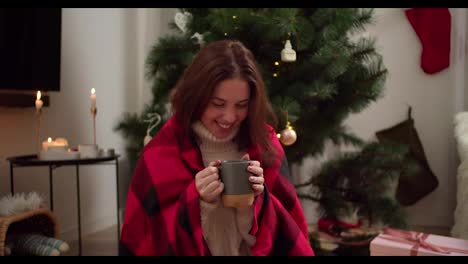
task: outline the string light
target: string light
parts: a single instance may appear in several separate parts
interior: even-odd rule
[[[273,73],[273,77],[278,77],[278,73]]]
[[[227,36],[229,34],[225,32],[224,35]]]
[[[235,19],[238,17],[235,15],[233,15],[232,18]]]
[[[279,66],[279,62],[277,61],[275,61],[274,65],[277,66]]]

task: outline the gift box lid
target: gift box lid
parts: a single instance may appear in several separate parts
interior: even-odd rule
[[[449,256],[468,256],[468,240],[450,237],[403,230],[386,228],[375,238],[370,242],[370,253],[375,252],[379,254],[408,256],[409,255],[430,256],[434,255]]]

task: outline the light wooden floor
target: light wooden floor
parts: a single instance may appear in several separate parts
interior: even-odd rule
[[[108,228],[90,235],[82,237],[82,256],[118,256],[118,248],[117,239],[116,228],[117,227],[113,226]],[[442,227],[433,227],[419,226],[415,226],[410,229],[412,230],[432,234],[434,234],[446,236],[450,236],[448,228]],[[78,241],[69,241],[70,246],[70,250],[63,255],[70,256],[78,256]]]
[[[115,226],[113,226],[108,228],[86,236],[82,236],[82,256],[118,256],[117,231]],[[63,255],[67,256],[78,256],[79,249],[78,245],[78,241],[67,241],[70,246],[70,250]]]

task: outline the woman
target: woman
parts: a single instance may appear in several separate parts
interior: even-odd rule
[[[286,177],[288,173],[286,157],[273,129],[266,121],[275,120],[259,70],[252,54],[241,42],[230,40],[221,40],[209,44],[201,49],[174,88],[171,99],[174,114],[145,148],[136,168],[129,190],[120,246],[120,254],[141,255],[314,255],[308,240],[307,226],[302,209],[294,188]],[[224,207],[219,200],[224,187],[219,178],[217,165],[223,160],[237,160],[250,160],[249,172],[253,175],[249,178],[255,195],[252,207],[234,208]]]

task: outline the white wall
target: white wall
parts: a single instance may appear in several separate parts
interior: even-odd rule
[[[357,134],[367,139],[375,139],[375,132],[391,126],[406,119],[408,106],[412,106],[415,125],[423,145],[430,166],[439,180],[439,187],[433,192],[414,205],[406,208],[409,215],[409,222],[414,225],[426,225],[450,227],[453,222],[453,217],[455,190],[454,180],[456,175],[455,162],[455,149],[453,133],[453,117],[456,110],[456,97],[460,91],[456,86],[459,79],[455,74],[459,64],[456,58],[452,58],[450,67],[434,75],[425,74],[420,67],[420,60],[422,45],[406,17],[403,9],[376,9],[377,24],[367,30],[371,35],[377,37],[377,46],[383,56],[384,62],[388,69],[389,73],[383,98],[373,104],[362,112],[349,118],[346,123]],[[452,56],[456,49],[456,43],[452,42]],[[452,18],[457,15],[452,11]]]
[[[126,111],[135,112],[141,109],[144,98],[145,82],[143,68],[144,59],[149,48],[157,36],[167,32],[167,13],[174,11],[161,9],[120,9],[114,8],[82,9],[64,8],[62,18],[61,92],[49,92],[51,105],[43,109],[41,131],[41,138],[61,136],[67,138],[71,147],[83,143],[92,143],[92,121],[90,113],[90,88],[96,88],[97,100],[96,136],[98,145],[102,148],[115,148],[116,152],[123,155],[120,162],[120,202],[124,204],[131,172],[128,171],[124,150],[125,141],[113,129]],[[109,165],[101,166],[80,166],[80,173],[82,232],[84,234],[116,224],[116,194],[115,167]],[[35,128],[34,107],[29,108],[0,108],[0,178],[0,196],[9,193],[9,165],[5,159],[9,156],[31,154],[35,153]],[[59,220],[63,237],[68,240],[77,237],[77,209],[75,167],[62,167],[54,170],[54,208]],[[15,192],[38,191],[49,202],[48,189],[48,170],[45,166],[38,168],[16,168],[15,173]]]

